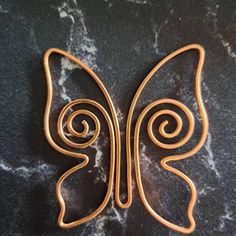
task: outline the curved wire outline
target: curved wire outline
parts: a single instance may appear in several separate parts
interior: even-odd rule
[[[193,216],[193,209],[195,205],[197,197],[197,194],[195,186],[191,180],[184,174],[175,168],[167,165],[168,162],[173,161],[181,160],[189,157],[195,154],[200,150],[204,143],[206,139],[208,131],[208,120],[202,98],[200,85],[201,81],[201,73],[204,61],[205,53],[203,47],[197,44],[192,44],[181,48],[177,50],[170,54],[154,67],[146,77],[140,85],[132,101],[128,115],[127,121],[126,140],[127,148],[127,152],[131,157],[131,126],[134,109],[140,95],[147,84],[153,77],[154,74],[167,62],[178,55],[184,52],[191,50],[197,50],[199,53],[199,58],[196,72],[195,81],[195,91],[198,108],[201,117],[202,123],[202,134],[198,143],[193,149],[183,154],[170,156],[163,158],[160,163],[163,168],[168,171],[173,173],[183,179],[189,186],[191,190],[191,199],[188,206],[187,213],[190,223],[190,227],[182,227],[172,223],[166,220],[156,213],[150,205],[147,200],[145,196],[141,179],[141,174],[139,162],[139,147],[138,143],[139,139],[139,130],[140,122],[142,119],[142,115],[140,115],[136,124],[134,138],[134,157],[136,180],[137,185],[139,192],[140,197],[143,204],[147,211],[158,221],[164,225],[176,231],[183,233],[188,234],[194,231],[196,225]],[[190,123],[190,127],[192,128],[193,124]],[[142,114],[146,112],[145,108]],[[151,106],[152,104],[148,105]]]
[[[118,206],[122,208],[129,208],[132,203],[132,180],[131,169],[132,167],[131,160],[127,155],[126,160],[126,175],[127,181],[126,179],[127,186],[126,201],[122,201],[120,195],[120,190],[121,168],[121,139],[119,123],[114,105],[107,90],[101,81],[95,73],[88,66],[83,63],[78,59],[72,55],[60,49],[56,48],[51,48],[46,51],[44,58],[44,66],[48,85],[48,100],[52,95],[52,91],[49,87],[52,85],[48,84],[52,82],[48,80],[52,80],[48,61],[49,57],[52,53],[56,53],[64,56],[87,71],[99,87],[104,95],[109,107],[111,114],[114,127],[116,148],[115,147],[116,156],[116,160],[115,183],[115,199]],[[48,104],[45,106],[48,107]],[[48,112],[46,108],[46,112]]]
[[[144,88],[161,66],[176,56],[188,50],[197,50],[199,53],[199,59],[195,79],[195,91],[200,115],[202,119],[202,134],[199,143],[191,150],[183,154],[165,157],[161,161],[161,166],[165,169],[177,175],[187,182],[190,187],[192,194],[187,213],[190,221],[190,226],[187,228],[176,225],[164,219],[154,211],[146,200],[142,185],[138,151],[139,131],[143,116],[147,110],[153,103],[148,106],[141,114],[135,126],[134,141],[134,159],[136,180],[141,200],[148,212],[157,220],[168,227],[176,231],[184,233],[191,233],[195,227],[195,222],[193,218],[192,213],[196,200],[196,190],[194,185],[190,179],[183,173],[167,164],[167,162],[181,160],[193,155],[198,152],[204,143],[207,135],[208,127],[208,121],[201,94],[200,77],[204,61],[204,57],[205,53],[203,48],[197,44],[191,44],[177,50],[166,57],[152,69],[150,73],[145,78],[136,92],[129,109],[126,127],[126,140],[127,184],[126,202],[122,202],[120,196],[120,177],[121,155],[121,141],[119,124],[115,109],[111,99],[105,87],[95,73],[87,66],[75,57],[64,51],[56,48],[52,48],[47,51],[44,56],[44,65],[47,82],[47,100],[44,118],[45,135],[49,143],[58,151],[69,156],[83,159],[82,163],[74,167],[61,176],[57,184],[57,193],[58,199],[61,205],[61,212],[58,219],[59,225],[64,228],[70,228],[88,221],[100,213],[105,207],[111,196],[114,171],[116,171],[115,176],[115,199],[118,206],[122,208],[128,208],[132,203],[132,169],[131,160],[132,156],[131,151],[131,127],[134,110],[139,97]],[[88,216],[68,224],[63,222],[65,210],[65,203],[60,193],[61,185],[65,178],[71,174],[87,165],[89,158],[84,154],[71,152],[64,149],[57,145],[53,140],[50,133],[49,122],[50,112],[53,92],[52,87],[52,80],[49,65],[49,56],[53,53],[57,53],[66,57],[87,71],[100,88],[104,95],[108,104],[112,118],[111,120],[105,109],[99,104],[94,101],[87,99],[78,99],[74,101],[82,100],[99,107],[107,121],[109,126],[111,139],[116,141],[111,141],[111,148],[115,153],[115,165],[112,158],[109,177],[108,192],[103,202],[99,208]],[[148,123],[149,135],[153,142],[154,138],[150,129],[152,122]],[[160,126],[160,132],[167,137],[174,136],[164,132],[164,123],[162,129]],[[71,123],[67,126],[78,136],[84,133],[76,133]],[[86,123],[84,123],[85,133],[88,128]],[[176,116],[177,122],[180,122],[178,116]]]
[[[57,183],[56,188],[56,194],[61,208],[58,219],[58,223],[60,227],[65,228],[71,228],[77,226],[86,222],[92,219],[98,215],[106,206],[111,196],[112,192],[114,178],[115,164],[115,137],[113,123],[108,114],[106,110],[98,103],[92,100],[86,99],[79,99],[75,100],[65,106],[67,106],[79,102],[83,103],[87,103],[94,106],[100,110],[105,118],[109,129],[110,137],[110,147],[111,149],[109,181],[108,186],[107,193],[103,201],[99,207],[93,212],[87,216],[75,221],[66,224],[63,220],[65,213],[66,208],[64,200],[61,193],[61,187],[63,182],[68,176],[87,165],[89,161],[89,159],[87,155],[75,152],[69,151],[57,145],[54,141],[51,135],[50,130],[50,113],[52,102],[53,91],[52,84],[52,79],[49,67],[49,56],[54,53],[65,56],[85,70],[93,79],[98,85],[101,89],[107,101],[112,113],[115,118],[116,116],[115,111],[110,97],[107,91],[100,80],[93,71],[79,60],[65,51],[56,48],[52,48],[47,50],[44,56],[44,65],[46,77],[47,87],[47,99],[44,116],[44,127],[45,135],[50,145],[59,152],[68,156],[81,159],[84,161],[77,165],[66,172],[61,176]]]

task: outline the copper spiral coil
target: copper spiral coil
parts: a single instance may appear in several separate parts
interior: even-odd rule
[[[114,177],[115,175],[115,199],[118,206],[122,208],[128,208],[132,203],[131,143],[131,126],[133,118],[133,113],[139,97],[147,84],[158,70],[163,65],[174,57],[188,50],[197,50],[199,53],[199,57],[195,80],[195,90],[198,107],[202,122],[202,134],[198,143],[193,149],[183,154],[164,157],[160,163],[164,169],[173,173],[183,179],[189,185],[191,192],[191,199],[188,206],[187,213],[190,223],[189,227],[182,227],[168,221],[155,212],[146,199],[142,183],[139,159],[139,138],[140,128],[144,117],[151,109],[161,104],[171,104],[180,108],[186,114],[188,121],[188,131],[183,139],[173,144],[167,144],[160,141],[156,138],[153,132],[153,122],[160,116],[164,114],[172,116],[175,120],[177,125],[175,130],[171,133],[166,133],[165,128],[168,124],[167,120],[161,123],[159,127],[159,132],[163,137],[168,139],[176,137],[182,129],[182,120],[176,112],[167,109],[156,112],[149,120],[147,130],[149,137],[154,144],[165,149],[174,149],[182,146],[188,142],[192,135],[194,130],[194,118],[191,112],[185,105],[178,101],[171,99],[161,99],[153,102],[146,107],[141,113],[135,125],[134,138],[134,157],[136,180],[141,200],[144,206],[151,215],[157,220],[168,227],[176,231],[183,233],[191,233],[195,228],[195,222],[193,216],[193,209],[195,205],[197,196],[196,189],[192,181],[183,173],[167,164],[168,162],[181,160],[189,157],[198,152],[204,143],[207,135],[208,127],[208,121],[201,94],[200,77],[204,59],[204,49],[199,45],[195,44],[191,44],[180,49],[172,53],[155,66],[142,82],[137,91],[132,101],[128,115],[126,127],[126,134],[127,188],[126,201],[122,202],[120,196],[121,147],[121,142],[119,124],[114,106],[108,92],[96,74],[88,67],[75,57],[59,49],[52,48],[45,53],[44,60],[44,65],[46,74],[48,93],[47,101],[44,119],[44,125],[46,137],[49,143],[58,151],[69,156],[83,159],[82,163],[72,168],[62,175],[57,183],[56,190],[57,196],[61,209],[58,219],[59,225],[63,228],[69,228],[77,226],[90,220],[99,214],[106,206],[111,196]],[[81,132],[76,131],[73,127],[73,121],[75,117],[83,114],[89,116],[93,121],[95,125],[95,131],[92,137],[86,143],[76,143],[72,141],[65,135],[63,125],[65,115],[73,105],[82,104],[88,104],[94,106],[103,114],[108,126],[110,137],[110,169],[108,187],[106,195],[100,206],[93,212],[89,215],[81,219],[66,224],[63,220],[66,208],[64,200],[61,193],[61,187],[64,180],[73,173],[86,166],[89,161],[88,155],[83,154],[66,150],[54,142],[51,135],[49,122],[53,91],[52,86],[52,80],[49,65],[49,56],[53,53],[57,53],[66,57],[84,69],[93,79],[101,89],[108,104],[111,114],[111,118],[106,110],[97,102],[89,99],[77,99],[66,105],[62,110],[59,116],[57,126],[58,133],[64,143],[71,147],[78,149],[89,147],[98,137],[100,130],[100,123],[97,117],[92,112],[83,109],[74,111],[68,118],[65,124],[70,134],[75,137],[82,137],[89,133],[89,125],[84,119],[81,123],[85,129]]]
[[[73,121],[74,120],[76,116],[82,115],[86,115],[90,117],[93,121],[95,124],[95,128],[93,136],[85,143],[76,143],[67,138],[64,132],[63,126],[64,122],[63,122],[65,114],[75,105],[82,104],[86,104],[95,105],[96,103],[96,107],[101,109],[101,105],[100,107],[96,102],[95,104],[92,100],[84,99],[77,99],[64,106],[59,116],[57,126],[58,133],[64,143],[74,148],[84,148],[88,147],[94,143],[98,136],[100,131],[100,123],[97,117],[91,112],[87,110],[77,110],[72,113],[68,118],[68,119],[65,123],[70,134],[74,136],[75,137],[83,137],[89,134],[89,127],[88,123],[84,120],[80,123],[83,125],[84,129],[82,132],[79,132],[73,129]]]

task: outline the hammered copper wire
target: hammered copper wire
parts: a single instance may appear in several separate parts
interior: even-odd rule
[[[45,54],[44,61],[47,82],[48,94],[44,120],[45,133],[48,141],[57,151],[69,156],[83,159],[82,163],[74,167],[61,176],[57,183],[56,190],[57,196],[61,209],[58,220],[59,225],[63,228],[69,228],[77,226],[90,220],[99,214],[106,206],[111,196],[114,176],[115,174],[115,199],[118,206],[122,208],[128,208],[132,203],[132,184],[131,161],[131,126],[133,118],[133,113],[139,97],[147,84],[153,77],[160,67],[176,56],[184,52],[191,50],[197,50],[199,54],[198,63],[195,78],[195,91],[196,99],[202,123],[202,133],[198,144],[191,150],[182,154],[164,157],[159,164],[166,170],[173,173],[181,178],[189,185],[191,192],[191,198],[188,206],[187,213],[190,223],[188,227],[179,226],[163,218],[151,207],[146,198],[143,187],[139,159],[139,138],[140,128],[144,117],[151,109],[161,104],[171,104],[178,107],[184,112],[187,117],[188,123],[188,130],[185,136],[179,141],[173,144],[167,144],[160,141],[156,138],[153,132],[153,124],[156,119],[163,114],[172,116],[175,120],[177,125],[175,130],[171,133],[166,133],[165,128],[168,124],[167,120],[161,123],[159,127],[159,133],[165,138],[174,138],[179,134],[183,126],[181,117],[175,112],[167,109],[156,112],[148,121],[147,130],[149,137],[154,144],[165,149],[172,149],[180,147],[187,143],[194,131],[194,118],[192,113],[185,105],[178,101],[169,98],[157,100],[151,103],[142,111],[137,120],[134,133],[134,159],[136,179],[138,189],[141,201],[146,209],[155,219],[173,230],[187,234],[193,232],[195,228],[195,222],[193,216],[193,209],[195,205],[197,196],[196,188],[190,178],[183,173],[167,164],[168,162],[181,160],[189,157],[197,153],[203,145],[206,139],[208,130],[208,121],[202,98],[200,82],[205,53],[203,48],[197,44],[191,44],[180,49],[170,54],[154,67],[141,84],[135,94],[129,110],[126,127],[126,146],[127,176],[127,187],[126,202],[122,202],[120,196],[121,141],[119,125],[115,109],[111,99],[105,87],[95,73],[78,59],[62,50],[53,48],[48,50]],[[91,139],[86,143],[81,144],[71,142],[63,132],[63,120],[66,113],[73,105],[83,103],[93,105],[101,111],[108,125],[110,136],[110,167],[108,187],[107,193],[102,203],[94,212],[83,218],[66,224],[63,220],[66,208],[64,200],[61,191],[61,187],[64,180],[71,174],[87,165],[89,158],[84,154],[69,151],[57,145],[51,137],[49,120],[53,94],[51,73],[49,67],[49,56],[53,53],[57,53],[66,57],[84,69],[94,80],[100,88],[109,106],[112,119],[106,110],[98,103],[89,99],[77,99],[69,103],[63,108],[58,120],[58,132],[62,140],[68,145],[75,148],[85,148],[91,145],[97,139],[100,129],[100,123],[97,117],[89,111],[85,110],[74,111],[69,117],[66,123],[68,129],[71,135],[78,137],[82,137],[88,133],[89,127],[86,121],[81,121],[85,129],[81,132],[74,131],[72,124],[73,120],[77,115],[84,114],[90,116],[94,122],[96,129]]]

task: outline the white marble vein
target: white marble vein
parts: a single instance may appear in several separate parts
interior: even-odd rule
[[[124,115],[121,110],[117,105],[116,108],[117,117],[120,123],[123,123],[124,121],[124,117],[125,119]]]
[[[153,24],[153,28],[154,40],[153,47],[156,53],[156,54],[161,55],[166,55],[166,53],[162,52],[159,47],[159,40],[160,34],[161,32],[168,23],[169,21],[170,16],[173,15],[173,9],[171,9],[165,20],[160,24]]]
[[[0,13],[4,13],[2,14],[7,13],[9,12],[9,11],[5,9],[0,5]]]
[[[233,216],[233,212],[230,210],[228,205],[226,205],[224,211],[224,213],[221,217],[220,215],[219,222],[220,220],[219,224],[219,228],[217,228],[221,231],[224,231],[225,227],[226,221],[230,221],[234,220]]]
[[[178,84],[181,78],[182,77],[178,74],[174,72],[171,73],[167,73],[167,78],[165,79],[168,79],[170,83],[170,86],[174,88],[178,87],[177,86],[177,82]]]
[[[95,182],[101,182],[107,183],[107,172],[106,174],[103,165],[104,163],[102,159],[103,157],[102,147],[105,145],[106,145],[106,140],[104,137],[103,142],[104,140],[103,144],[100,144],[100,140],[98,138],[91,146],[91,148],[95,149],[96,153],[95,154],[95,161],[94,168],[96,168],[98,172],[97,176],[95,180]]]
[[[215,38],[219,40],[222,46],[225,48],[228,55],[229,56],[236,62],[236,53],[233,48],[233,47],[230,42],[226,39],[224,37],[219,31],[218,26],[218,19],[217,17],[219,8],[219,4],[215,4],[215,2],[211,0],[209,2],[208,0],[208,5],[206,7],[207,12],[206,16],[207,16],[210,22],[212,22],[213,28],[214,33],[212,34]]]
[[[215,188],[207,185],[208,184],[204,184],[204,186],[203,187],[198,189],[198,196],[205,196],[214,191],[215,191]]]
[[[92,69],[98,70],[98,67],[96,63],[96,56],[97,50],[94,39],[91,38],[88,32],[85,22],[85,18],[84,14],[75,0],[68,0],[63,2],[60,6],[56,7],[57,10],[61,19],[70,18],[71,22],[69,34],[69,40],[67,43],[67,51],[75,56],[79,58],[88,66]],[[71,101],[71,97],[68,94],[65,84],[72,70],[78,67],[70,63],[68,59],[62,57],[61,64],[61,75],[58,84],[61,88],[61,98],[69,102]]]
[[[221,110],[222,109],[220,105],[215,97],[213,93],[212,94],[206,83],[204,79],[202,79],[202,87],[204,91],[204,102],[206,103],[210,103],[212,107],[213,105],[217,110]],[[202,78],[203,76],[205,74],[202,74]]]
[[[221,42],[224,48],[226,48],[228,55],[236,61],[236,53],[233,48],[230,44],[229,42],[222,38]]]
[[[128,2],[140,5],[145,5],[149,3],[148,0],[127,0],[127,2]]]
[[[14,167],[11,165],[3,161],[1,161],[0,164],[0,170],[8,172],[14,175],[15,176],[20,177],[26,179],[31,178],[29,177],[35,176],[39,177],[40,180],[43,181],[52,175],[54,171],[54,169],[52,166],[42,162],[38,162],[36,166],[32,167],[28,167],[24,166]]]
[[[211,148],[212,137],[210,132],[208,132],[208,136],[205,144],[204,147],[208,154],[208,155],[204,157],[206,158],[202,158],[202,159],[206,165],[206,167],[207,167],[214,171],[215,175],[219,178],[221,177],[221,175],[218,170],[216,166],[217,164],[215,160],[215,158],[213,152]]]
[[[157,165],[157,162],[152,160],[153,158],[153,157],[148,155],[147,152],[147,146],[143,143],[141,141],[140,146],[140,160],[141,168],[142,172],[146,174],[150,173],[151,170],[154,171],[152,170],[156,171],[160,171],[161,169],[159,165],[158,163]],[[154,175],[153,177],[155,177]]]
[[[41,54],[41,51],[38,45],[37,40],[34,29],[31,27],[29,30],[30,44],[38,54]]]
[[[107,173],[105,172],[103,158],[104,156],[103,149],[106,145],[108,149],[109,148],[108,141],[109,143],[109,138],[105,136],[103,132],[101,132],[100,135],[100,137],[96,139],[92,145],[89,147],[95,150],[95,156],[90,158],[95,160],[94,162],[94,166],[92,167],[96,168],[97,172],[97,176],[96,177],[95,182],[102,182],[107,183]],[[92,136],[94,134],[94,130],[90,130],[87,135],[83,136],[83,138],[87,138]],[[91,172],[93,171],[88,171]]]
[[[108,0],[104,0],[104,2],[108,3],[108,7],[111,8],[113,5],[113,3]]]

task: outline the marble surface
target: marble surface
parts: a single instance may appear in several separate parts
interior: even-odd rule
[[[1,115],[0,152],[0,235],[95,235],[99,236],[112,235],[182,235],[170,230],[154,220],[145,210],[139,199],[136,186],[134,181],[134,201],[130,209],[119,209],[112,198],[105,210],[92,221],[74,229],[62,230],[57,226],[58,204],[55,195],[55,185],[60,175],[76,164],[75,160],[57,153],[46,141],[43,130],[43,115],[46,98],[46,86],[43,67],[43,54],[49,47],[57,47],[69,52],[78,57],[97,73],[107,88],[117,109],[122,133],[122,157],[123,163],[125,158],[124,145],[125,126],[129,105],[136,89],[145,76],[162,58],[178,48],[191,43],[199,43],[206,49],[206,60],[204,65],[202,87],[204,100],[209,117],[210,129],[206,143],[199,153],[189,159],[173,164],[186,173],[195,182],[198,192],[198,199],[194,214],[197,225],[194,235],[221,235],[230,236],[236,234],[236,191],[235,134],[236,42],[236,2],[232,0],[224,1],[211,0],[207,1],[101,0],[23,1],[0,0],[0,86]],[[187,225],[186,208],[189,198],[189,190],[182,181],[159,168],[160,157],[169,153],[152,146],[143,130],[140,147],[141,167],[143,175],[144,188],[149,200],[156,211],[175,223]],[[88,151],[91,158],[89,166],[68,180],[63,188],[63,195],[68,206],[67,219],[76,219],[91,212],[103,199],[107,181],[109,145],[108,134],[104,128],[99,138]],[[193,112],[198,124],[193,139],[187,146],[188,148],[195,143],[200,134],[200,121],[194,97],[194,72],[196,68],[197,54],[189,51],[167,65],[151,82],[136,109],[136,116],[150,102],[160,98],[168,97],[175,98],[185,103]],[[53,56],[52,61],[55,94],[52,119],[56,118],[59,109],[74,98],[90,97],[104,104],[100,92],[87,76],[63,58]],[[126,187],[122,185],[123,193]]]

